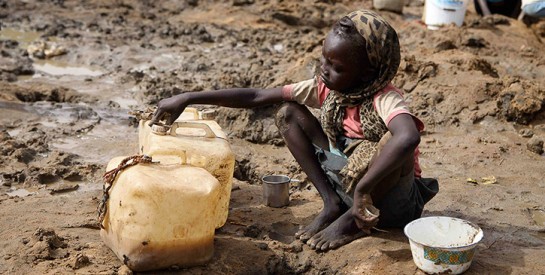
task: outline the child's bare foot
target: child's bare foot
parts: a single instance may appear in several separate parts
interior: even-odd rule
[[[358,228],[350,211],[346,211],[345,213],[323,230],[313,236],[307,243],[313,249],[320,251],[325,251],[337,248],[346,244],[354,240],[367,235],[368,234]]]
[[[305,242],[315,235],[315,234],[328,226],[346,211],[346,207],[341,204],[337,204],[329,207],[325,207],[314,219],[310,224],[300,229],[294,236],[299,239],[304,242]]]

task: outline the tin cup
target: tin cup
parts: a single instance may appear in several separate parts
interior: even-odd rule
[[[289,205],[289,189],[291,180],[289,176],[283,175],[267,175],[262,177],[263,193],[263,203],[267,206],[278,208],[281,207]]]

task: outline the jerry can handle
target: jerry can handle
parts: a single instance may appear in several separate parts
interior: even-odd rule
[[[174,122],[171,126],[170,131],[170,135],[174,136],[178,135],[176,133],[177,128],[181,127],[192,128],[196,128],[201,129],[205,131],[205,137],[209,138],[213,138],[217,137],[215,133],[213,131],[207,124],[203,123],[192,122],[184,121],[180,121],[178,122]]]
[[[193,119],[197,119],[196,120],[200,119],[199,115],[199,111],[195,108],[189,107],[184,110],[185,111],[186,111],[190,113],[193,113]]]

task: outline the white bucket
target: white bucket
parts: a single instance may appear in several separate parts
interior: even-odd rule
[[[413,259],[418,268],[427,273],[434,274],[440,273],[457,274],[462,273],[468,269],[475,255],[476,245],[480,242],[483,237],[483,231],[476,225],[468,221],[456,218],[435,216],[422,218],[413,221],[405,226],[404,233],[409,239]]]
[[[425,0],[425,11],[424,20],[429,29],[438,29],[440,26],[454,23],[458,26],[461,26],[464,20],[469,0]]]

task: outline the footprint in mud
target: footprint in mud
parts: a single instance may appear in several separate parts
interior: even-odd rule
[[[272,231],[268,234],[271,239],[287,244],[289,244],[296,240],[295,237],[295,233],[296,233],[298,229],[298,225],[294,224],[290,222],[283,221],[281,222],[277,222],[272,224]]]

